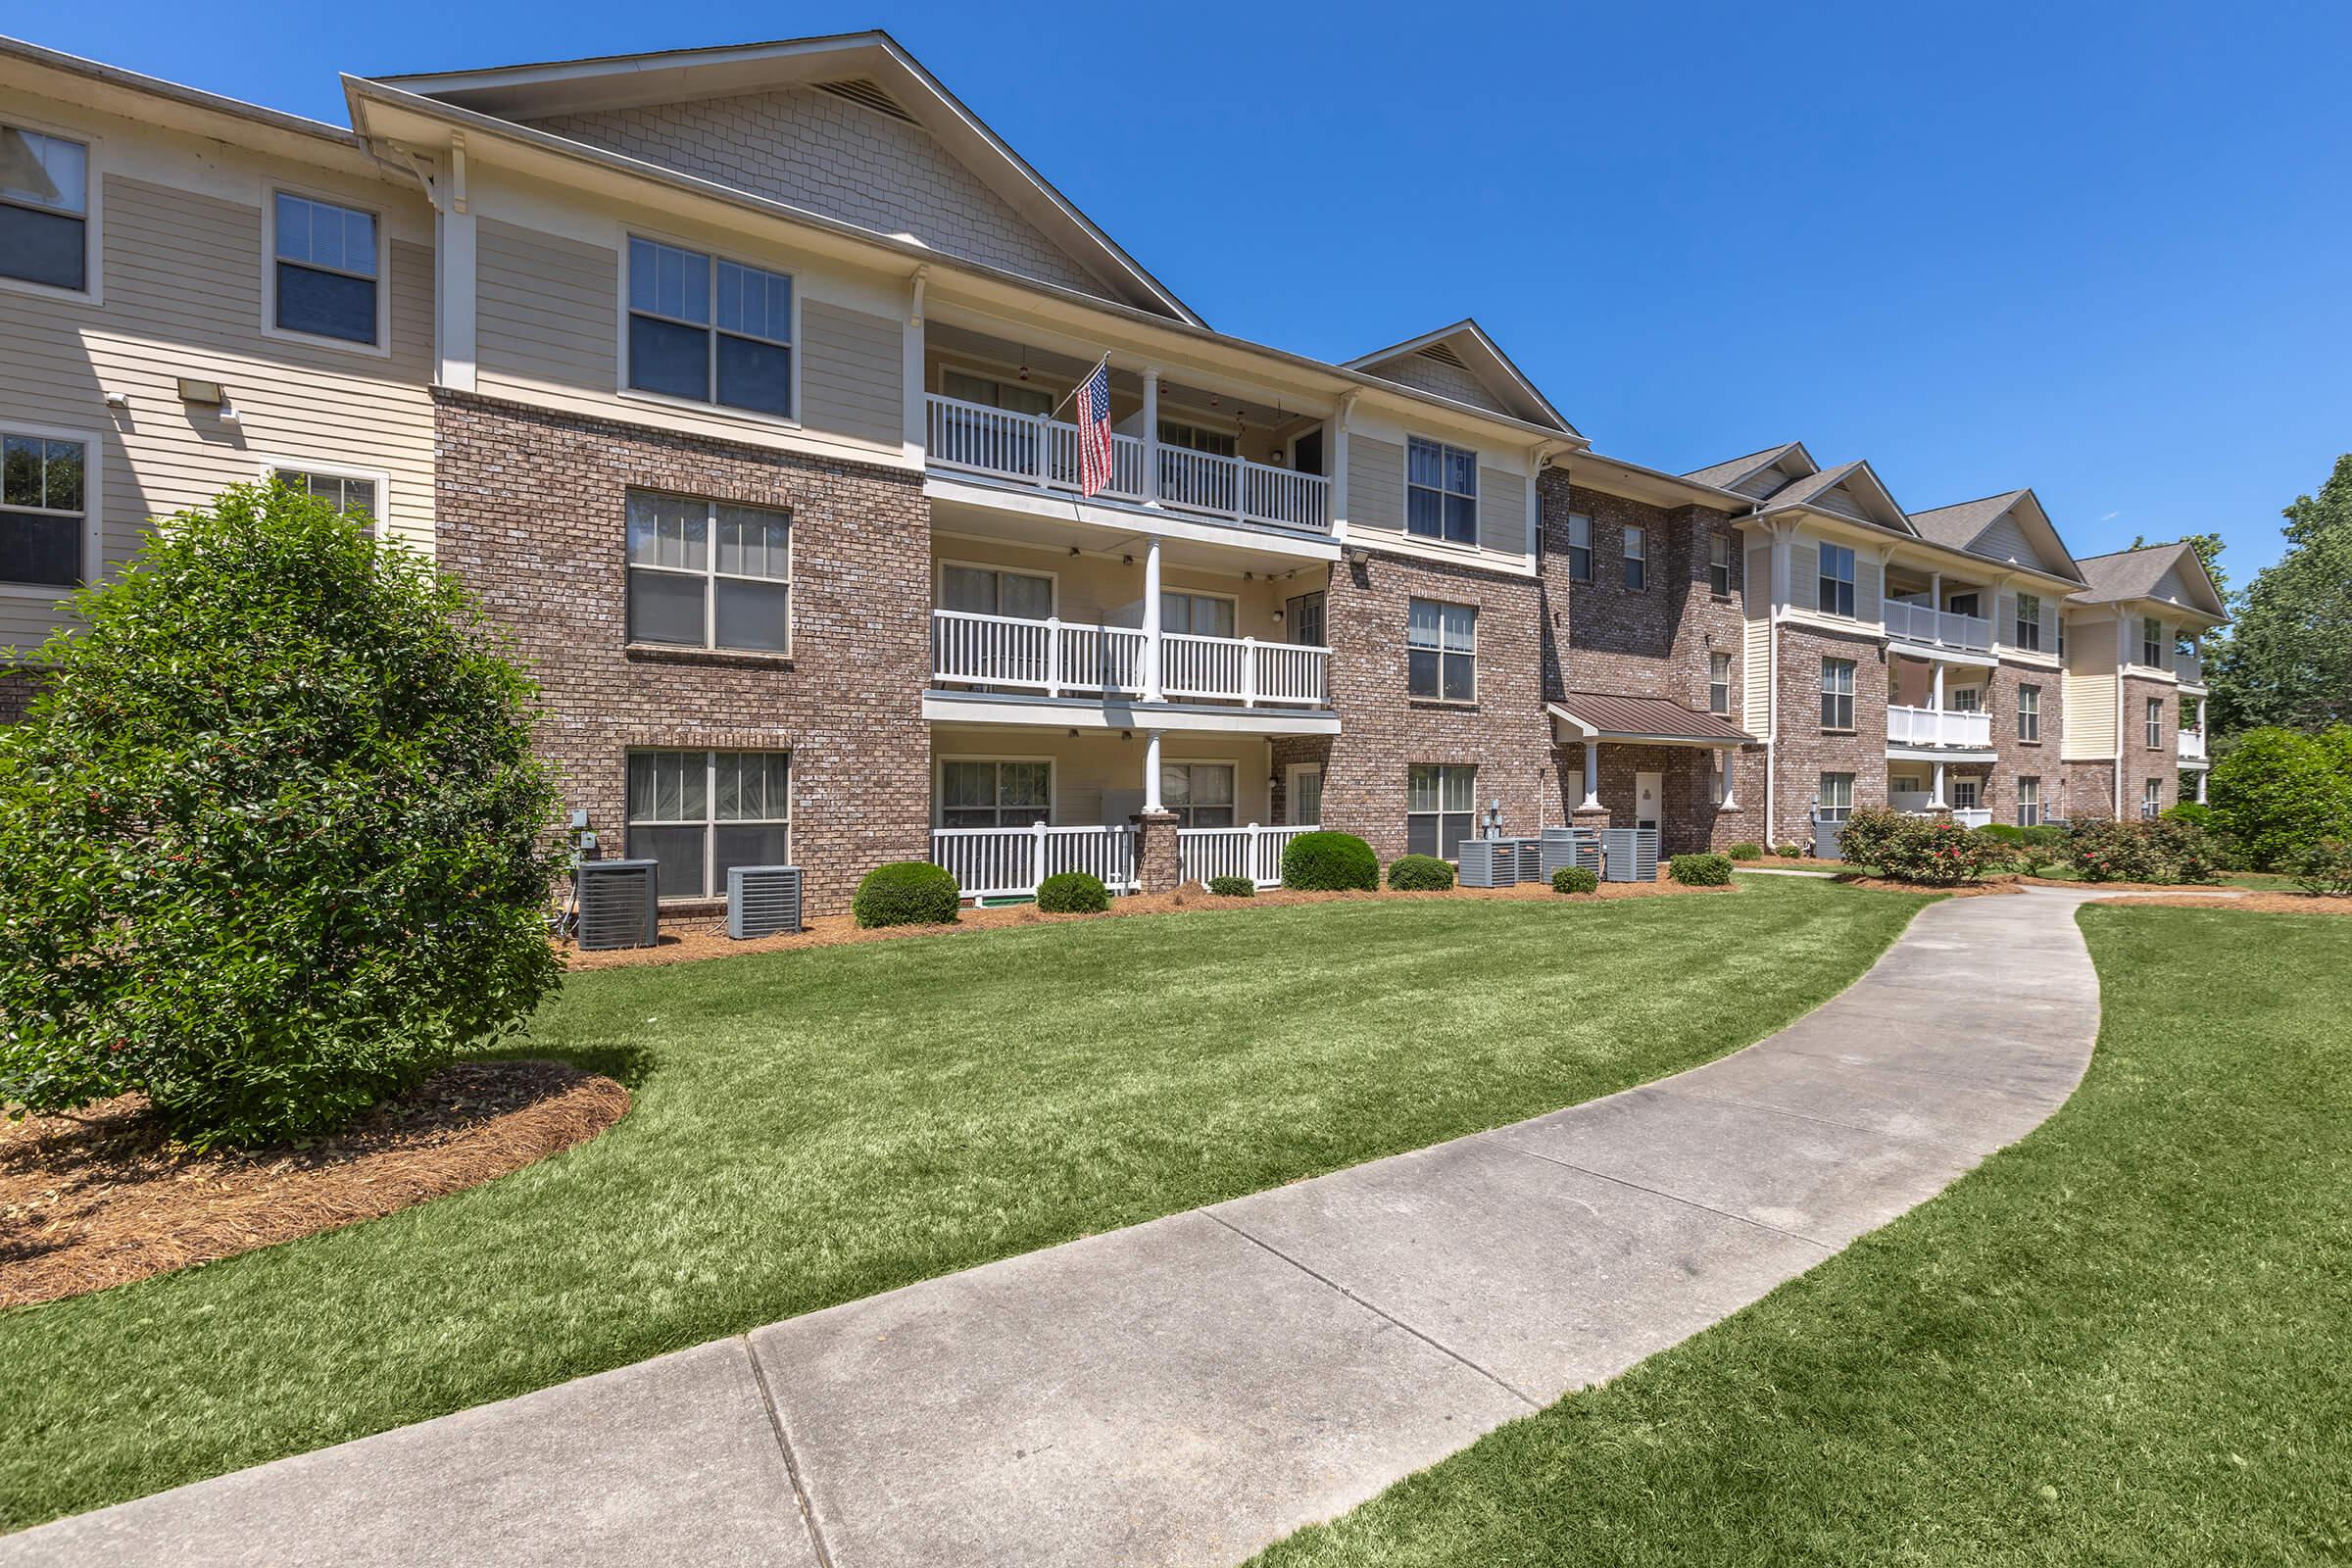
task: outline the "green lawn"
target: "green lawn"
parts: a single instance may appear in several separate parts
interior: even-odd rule
[[[2102,978],[2105,1022],[2088,1080],[2053,1121],[1936,1199],[1712,1330],[1603,1386],[1510,1426],[1339,1521],[1276,1545],[1259,1568],[1429,1564],[1818,1564],[1958,1568],[1983,1564],[2287,1564],[2352,1561],[2352,932],[2340,918],[2095,906],[2082,914]]]
[[[335,1233],[85,1298],[0,1314],[7,1441],[0,1445],[0,1525],[15,1528],[594,1372],[938,1274],[1518,1119],[1670,1073],[1756,1039],[1834,993],[1872,961],[1923,900],[1759,877],[1734,895],[1615,902],[1365,902],[1103,920],[575,976],[541,1020],[534,1050],[622,1074],[637,1091],[631,1115],[594,1143],[481,1189]]]

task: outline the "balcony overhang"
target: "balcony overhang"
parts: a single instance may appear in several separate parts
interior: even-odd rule
[[[1337,735],[1342,732],[1339,714],[1327,709],[1242,707],[1167,703],[1157,704],[1095,697],[1050,698],[1033,694],[974,692],[930,688],[923,692],[922,712],[925,721],[981,723],[1088,730],[1143,730],[1210,732],[1273,737]]]
[[[1037,529],[1078,530],[1093,537],[1095,549],[1108,548],[1120,540],[1140,540],[1151,536],[1229,552],[1239,551],[1263,557],[1268,569],[1285,569],[1302,563],[1331,563],[1340,560],[1344,548],[1330,536],[1315,536],[1254,524],[1227,523],[1178,511],[1096,498],[1092,499],[932,469],[925,477],[924,495],[938,507],[986,514]],[[942,514],[934,510],[935,525]]]
[[[1998,752],[1990,747],[1930,747],[1890,744],[1886,748],[1887,760],[1933,763],[1998,763]]]
[[[1914,641],[1899,634],[1888,633],[1887,652],[1894,656],[1936,661],[1988,669],[1997,668],[2000,662],[1998,657],[1990,654],[1966,651],[1939,644]]]
[[[1561,702],[1545,704],[1557,744],[1645,745],[1731,751],[1753,743],[1753,738],[1720,715],[1698,711],[1666,700],[1592,694],[1572,694]]]

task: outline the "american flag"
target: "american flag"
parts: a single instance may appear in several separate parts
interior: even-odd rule
[[[1112,439],[1106,360],[1099,365],[1074,394],[1074,410],[1079,429],[1081,495],[1090,497],[1109,486],[1112,480]]]

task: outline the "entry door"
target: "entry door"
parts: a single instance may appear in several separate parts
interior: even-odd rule
[[[1662,773],[1654,771],[1641,771],[1636,774],[1635,827],[1642,829],[1658,829],[1661,818]]]
[[[1288,770],[1285,814],[1290,826],[1320,826],[1323,770],[1320,764],[1293,764]]]

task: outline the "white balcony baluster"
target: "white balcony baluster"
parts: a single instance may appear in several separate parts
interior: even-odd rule
[[[1118,825],[1051,826],[1040,824],[1025,827],[932,830],[930,860],[952,872],[965,897],[1001,897],[1033,894],[1042,879],[1066,871],[1089,871],[1115,892],[1132,891],[1136,884],[1133,827]]]

